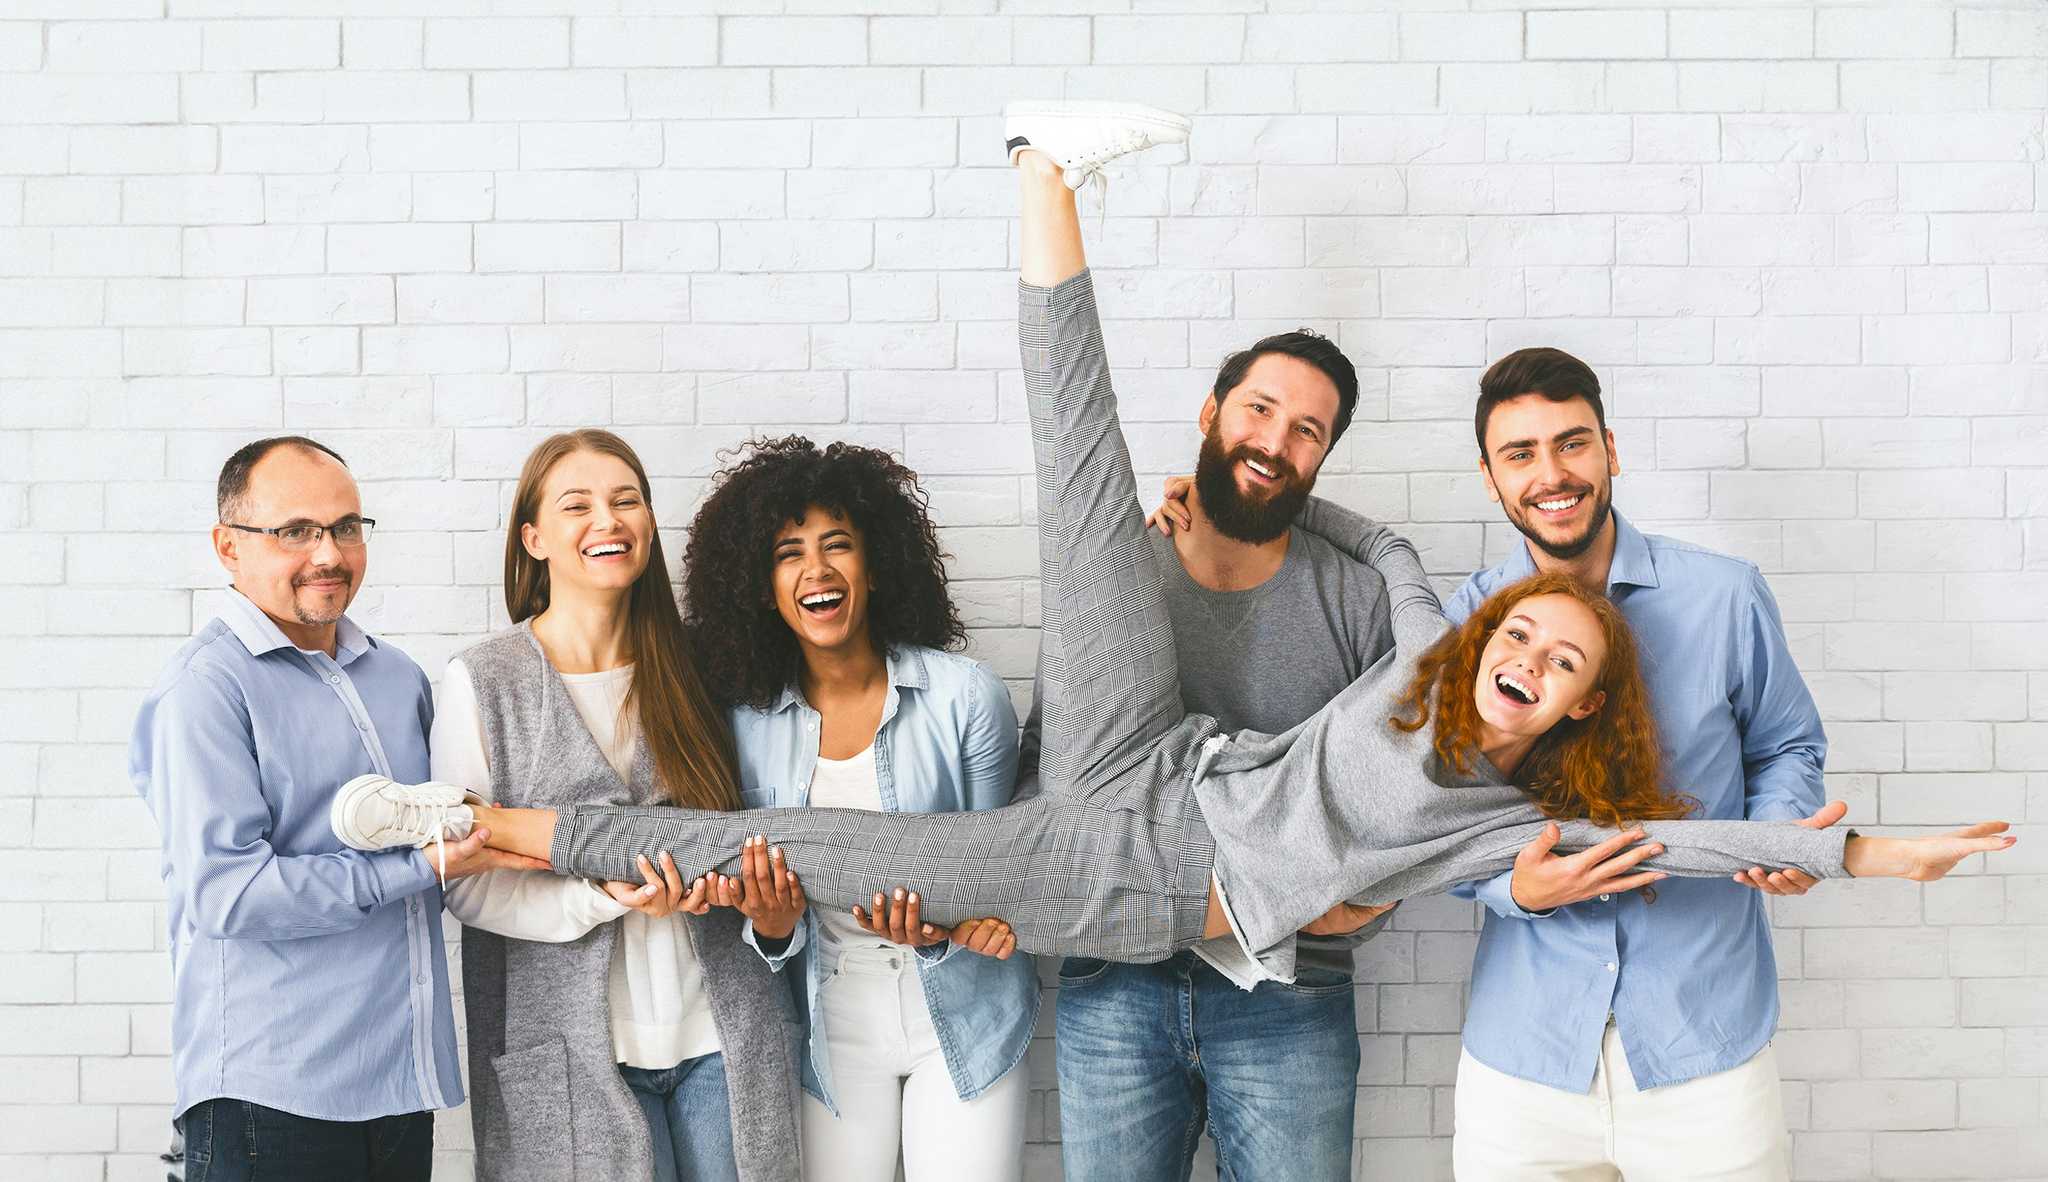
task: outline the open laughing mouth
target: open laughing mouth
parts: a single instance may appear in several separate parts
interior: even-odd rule
[[[1291,472],[1284,463],[1259,456],[1241,453],[1238,462],[1239,467],[1249,476],[1251,485],[1256,488],[1269,489],[1284,485]]]
[[[1497,692],[1500,696],[1516,706],[1527,708],[1540,702],[1540,695],[1528,684],[1511,674],[1501,673],[1494,678],[1494,684]]]
[[[802,610],[816,618],[830,618],[838,612],[847,597],[843,591],[830,590],[813,592],[799,597],[798,604]]]
[[[631,552],[631,544],[624,541],[612,541],[589,546],[582,550],[583,556],[594,561],[606,561],[622,559]]]

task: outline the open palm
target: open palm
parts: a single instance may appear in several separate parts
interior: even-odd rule
[[[1907,843],[1909,866],[1902,877],[1917,881],[1933,881],[1943,878],[1964,858],[1976,853],[1998,851],[2008,848],[2016,839],[2003,835],[2010,826],[2005,821],[1979,823],[1934,836],[1912,840]]]

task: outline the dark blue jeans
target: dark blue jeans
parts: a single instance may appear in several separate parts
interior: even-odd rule
[[[1131,965],[1076,958],[1062,964],[1057,1009],[1057,1059],[1064,1173],[1070,1179],[1114,1179],[1118,1182],[1187,1182],[1205,1120],[1215,1141],[1219,1178],[1226,1182],[1346,1182],[1350,1177],[1359,1052],[1352,984],[1340,979],[1267,982],[1246,993],[1190,952],[1157,964]]]
[[[433,1123],[431,1113],[419,1112],[356,1122],[329,1121],[295,1115],[242,1100],[212,1099],[191,1106],[177,1122],[185,1143],[185,1182],[428,1182],[432,1173]]]
[[[619,1071],[648,1119],[653,1146],[656,1182],[738,1182],[732,1135],[730,1102],[722,1052],[685,1060],[671,1068],[654,1070],[621,1065]]]

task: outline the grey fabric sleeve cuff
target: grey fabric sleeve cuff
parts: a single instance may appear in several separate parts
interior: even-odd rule
[[[552,871],[559,876],[569,876],[575,873],[570,863],[577,817],[581,806],[572,806],[556,810],[556,819],[549,852],[549,859]]]

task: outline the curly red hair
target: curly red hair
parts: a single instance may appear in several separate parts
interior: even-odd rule
[[[1538,574],[1496,591],[1460,627],[1445,634],[1420,659],[1416,675],[1398,701],[1391,725],[1412,733],[1436,718],[1433,745],[1437,758],[1460,774],[1469,774],[1482,729],[1474,693],[1480,659],[1491,636],[1522,600],[1539,595],[1564,595],[1588,607],[1602,629],[1607,652],[1594,686],[1606,694],[1602,707],[1583,719],[1564,718],[1539,739],[1511,777],[1551,819],[1589,819],[1597,824],[1617,827],[1641,821],[1685,817],[1694,803],[1663,786],[1663,762],[1633,636],[1625,617],[1610,601],[1566,574]]]

